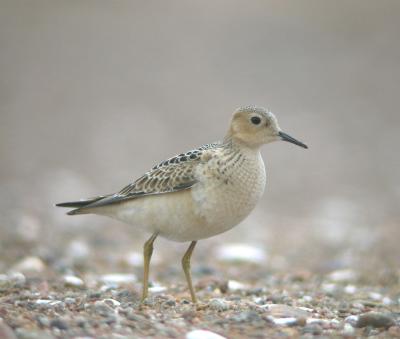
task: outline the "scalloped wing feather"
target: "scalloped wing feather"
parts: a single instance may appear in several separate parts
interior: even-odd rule
[[[197,181],[195,174],[196,166],[205,158],[210,158],[207,156],[205,157],[210,150],[221,147],[221,143],[205,144],[198,149],[183,153],[168,159],[155,166],[135,181],[125,187],[117,193],[106,197],[91,204],[85,206],[80,209],[72,211],[75,214],[85,210],[113,204],[127,200],[144,196],[151,195],[169,193],[191,188]]]

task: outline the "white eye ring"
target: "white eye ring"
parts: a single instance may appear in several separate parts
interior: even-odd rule
[[[261,118],[258,116],[255,116],[251,117],[250,121],[255,125],[259,125],[261,122]]]

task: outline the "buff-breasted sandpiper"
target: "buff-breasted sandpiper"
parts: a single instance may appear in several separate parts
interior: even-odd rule
[[[190,270],[190,259],[197,241],[227,231],[241,222],[253,209],[264,192],[266,177],[264,164],[260,152],[261,145],[282,139],[307,149],[303,143],[282,132],[274,115],[264,108],[251,106],[238,109],[234,113],[227,133],[222,142],[208,144],[165,160],[117,193],[74,202],[61,203],[56,206],[76,208],[67,213],[71,215],[91,213],[110,217],[133,225],[152,234],[144,245],[144,269],[142,301],[148,296],[149,267],[155,239],[159,236],[180,242],[192,242],[181,260],[193,303],[197,301],[192,282]]]

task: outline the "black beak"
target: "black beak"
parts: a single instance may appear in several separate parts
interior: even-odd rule
[[[304,148],[307,149],[308,147],[308,146],[292,137],[287,134],[283,132],[279,132],[279,136],[281,137],[281,140],[289,142]]]

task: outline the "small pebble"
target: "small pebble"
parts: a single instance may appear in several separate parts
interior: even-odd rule
[[[307,324],[318,324],[322,325],[329,324],[332,322],[327,319],[313,318],[307,318],[306,323]]]
[[[176,301],[172,299],[170,299],[166,301],[165,300],[164,305],[165,305],[169,307],[173,307],[176,306]]]
[[[297,325],[297,318],[293,317],[277,318],[271,316],[267,317],[267,318],[275,324],[281,326],[293,326]]]
[[[186,339],[226,339],[226,338],[213,332],[205,330],[194,330],[192,331],[187,333],[186,335]]]
[[[108,298],[109,299],[105,299],[101,301],[108,305],[114,307],[120,306],[121,303],[118,301],[114,299]]]
[[[359,319],[359,316],[353,315],[351,315],[345,318],[345,323],[347,323],[355,327]]]
[[[232,320],[236,322],[244,322],[248,323],[249,322],[253,322],[260,321],[261,319],[260,315],[255,311],[254,311],[250,310],[252,311],[244,311],[231,317]]]
[[[368,295],[370,299],[377,301],[381,301],[382,299],[382,295],[380,293],[374,292],[370,292]]]
[[[26,280],[26,278],[24,274],[20,272],[13,272],[8,275],[8,280],[11,282],[15,283],[19,285],[21,285],[25,284]]]
[[[154,293],[159,293],[163,292],[167,290],[167,287],[163,286],[159,284],[153,284],[153,286],[149,287],[149,292]]]
[[[101,292],[97,291],[89,291],[87,295],[89,299],[96,299],[101,298],[102,294]]]
[[[307,307],[298,306],[297,309],[302,310],[308,312],[313,312],[314,310],[314,309]]]
[[[247,288],[246,285],[243,284],[237,281],[233,280],[229,280],[227,286],[229,291],[235,291],[242,290]]]
[[[52,302],[54,301],[50,299],[38,299],[37,301],[36,299],[36,304],[41,305],[46,305],[51,303]]]
[[[350,282],[356,280],[357,276],[356,272],[350,269],[341,269],[343,270],[338,270],[331,272],[328,276],[329,279],[334,282]]]
[[[55,319],[54,319],[50,322],[50,326],[53,327],[57,328],[61,330],[67,330],[68,328],[68,327],[67,323],[63,320],[59,318]]]
[[[351,324],[347,323],[345,323],[343,327],[342,334],[345,336],[351,336],[355,334],[355,330],[353,326]]]
[[[382,303],[385,305],[389,305],[393,304],[393,303],[392,299],[388,297],[384,297],[382,300]]]
[[[38,316],[37,320],[38,324],[42,327],[49,327],[50,325],[50,321],[48,317],[44,316]]]
[[[357,287],[353,285],[347,285],[346,287],[345,285],[344,292],[348,294],[352,294],[356,293],[357,289]]]
[[[138,298],[138,295],[132,291],[126,289],[117,291],[115,295],[112,295],[117,298],[120,302],[130,302],[135,299]]]
[[[230,244],[224,245],[218,248],[216,252],[216,256],[218,260],[229,262],[243,262],[254,263],[258,264],[265,263],[267,259],[267,255],[265,251],[261,248],[244,244]]]
[[[134,274],[121,274],[115,273],[117,274],[107,274],[100,277],[100,280],[104,283],[108,285],[118,284],[128,284],[136,282],[137,278]]]
[[[109,283],[105,285],[102,285],[100,288],[100,292],[102,293],[111,291],[117,289],[119,286],[119,284],[113,283]]]
[[[78,287],[85,285],[84,284],[83,280],[78,277],[71,275],[67,275],[63,277],[64,281],[67,286],[71,286]]]
[[[295,307],[283,304],[268,304],[263,307],[264,308],[265,308],[270,315],[275,318],[307,318],[312,314],[308,311],[300,308],[299,307]]]
[[[222,299],[218,298],[214,298],[213,300],[212,298],[208,304],[208,305],[210,309],[220,312],[225,311],[229,309],[229,304],[225,301]]]
[[[65,304],[70,305],[72,305],[76,303],[76,299],[74,298],[68,297],[64,299]]]
[[[97,301],[96,301],[94,305],[95,312],[104,317],[107,317],[113,314],[114,313],[114,309],[108,304],[103,301],[104,300],[99,301],[101,300]]]
[[[10,270],[12,272],[20,272],[26,274],[38,273],[42,273],[46,268],[46,266],[40,258],[36,257],[26,257],[15,264]]]
[[[365,327],[369,326],[377,328],[388,328],[395,325],[396,323],[394,319],[391,315],[377,312],[370,312],[360,315],[355,327]]]

